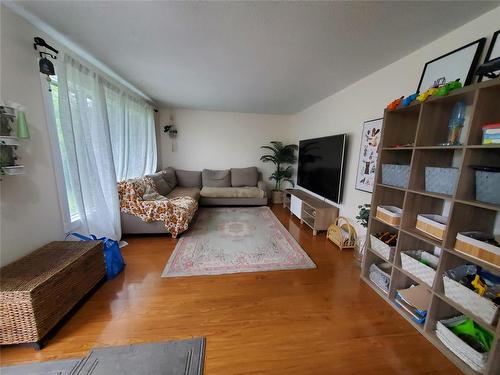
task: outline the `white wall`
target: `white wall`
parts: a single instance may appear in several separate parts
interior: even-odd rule
[[[0,185],[0,265],[6,264],[32,251],[47,242],[64,238],[63,228],[57,194],[56,183],[43,102],[41,83],[33,47],[33,37],[42,34],[26,21],[1,5],[1,32],[0,99],[5,102],[16,102],[25,106],[28,125],[32,139],[23,140],[19,152],[27,174],[16,176],[3,176]]]
[[[382,111],[388,103],[398,97],[411,94],[416,90],[422,70],[426,62],[475,40],[481,37],[490,37],[498,29],[500,17],[500,6],[396,62],[364,78],[341,91],[321,101],[292,117],[292,125],[290,129],[290,137],[292,141],[297,142],[302,139],[345,133],[349,133],[349,149],[347,159],[347,168],[345,176],[344,195],[343,202],[340,206],[340,215],[354,218],[358,211],[358,205],[371,202],[371,194],[355,190],[355,183],[362,126],[364,121],[384,116]]]
[[[259,162],[259,158],[264,152],[259,148],[273,140],[287,142],[290,120],[289,116],[268,115],[177,109],[173,112],[178,135],[174,142],[175,151],[172,151],[172,141],[166,133],[161,133],[161,154],[163,167],[172,166],[177,168],[190,170],[215,169],[224,169],[234,167],[240,167],[257,166],[262,172],[266,181],[273,169],[273,164]],[[159,131],[163,125],[168,124],[171,111],[167,109],[160,109]]]

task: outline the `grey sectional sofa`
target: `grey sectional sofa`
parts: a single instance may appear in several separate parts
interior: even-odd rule
[[[191,171],[175,169],[170,167],[155,174],[147,176],[153,180],[156,191],[160,194],[161,199],[185,196],[189,196],[196,200],[200,206],[255,206],[268,205],[268,195],[266,187],[261,175],[256,167],[242,168],[235,168],[224,170],[215,170]],[[126,234],[153,233],[165,233],[163,222],[156,222],[148,223],[131,214],[121,213],[122,232]],[[143,200],[150,200],[145,193]]]

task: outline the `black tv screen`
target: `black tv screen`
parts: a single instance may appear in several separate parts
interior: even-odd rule
[[[341,203],[342,193],[342,187],[344,167],[344,160],[347,147],[346,143],[347,139],[347,134],[341,134],[327,137],[303,140],[299,141],[299,154],[297,184],[302,187],[327,199],[337,203]]]

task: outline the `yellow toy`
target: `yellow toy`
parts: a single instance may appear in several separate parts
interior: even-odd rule
[[[335,223],[330,225],[327,232],[327,238],[337,245],[342,252],[343,249],[354,248],[355,246],[357,235],[356,230],[349,222],[346,218],[340,216],[336,219]]]
[[[428,97],[435,94],[438,90],[438,88],[434,87],[432,88],[431,88],[417,96],[416,100],[420,102],[424,102]]]

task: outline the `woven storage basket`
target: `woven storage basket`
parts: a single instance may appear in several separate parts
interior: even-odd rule
[[[371,249],[381,256],[383,258],[389,261],[391,261],[396,247],[392,247],[386,244],[382,241],[377,238],[373,235],[370,235],[370,237]]]
[[[370,265],[369,272],[369,279],[376,285],[385,293],[388,294],[389,290],[390,283],[391,277],[389,273],[383,270],[390,271],[390,264],[385,262],[378,264],[374,263]]]
[[[419,214],[417,217],[416,228],[432,237],[442,240],[444,236],[444,234],[446,227],[447,218],[443,216],[439,215],[431,214]]]
[[[453,318],[438,321],[436,325],[436,335],[443,344],[474,370],[482,373],[486,366],[488,358],[488,353],[479,353],[452,332],[450,328],[455,326],[461,323],[467,319],[464,315],[453,317]]]
[[[410,165],[388,164],[382,164],[382,183],[388,185],[404,188],[407,188],[409,180],[410,170]]]
[[[377,206],[376,217],[385,222],[391,225],[395,226],[399,226],[401,221],[402,209],[398,207],[392,206]]]
[[[28,255],[0,269],[0,344],[13,344],[35,342],[39,341],[106,275],[101,241],[85,241],[81,242],[67,241],[51,242]]]
[[[479,259],[486,262],[500,267],[500,247],[472,238],[466,235],[468,232],[458,233],[456,237],[456,241],[454,247],[458,251]]]
[[[498,306],[490,300],[481,296],[445,275],[443,275],[444,288],[445,296],[459,305],[481,318],[489,324],[493,325],[497,322],[499,314],[499,310]]]
[[[458,168],[425,167],[425,189],[426,191],[444,194],[451,195],[453,194],[457,179],[458,175]]]
[[[401,257],[402,269],[418,278],[428,285],[432,287],[436,273],[436,269],[423,263],[419,260],[423,260],[435,267],[437,267],[438,261],[439,263],[439,258],[427,252],[420,250],[408,250],[400,253]]]

